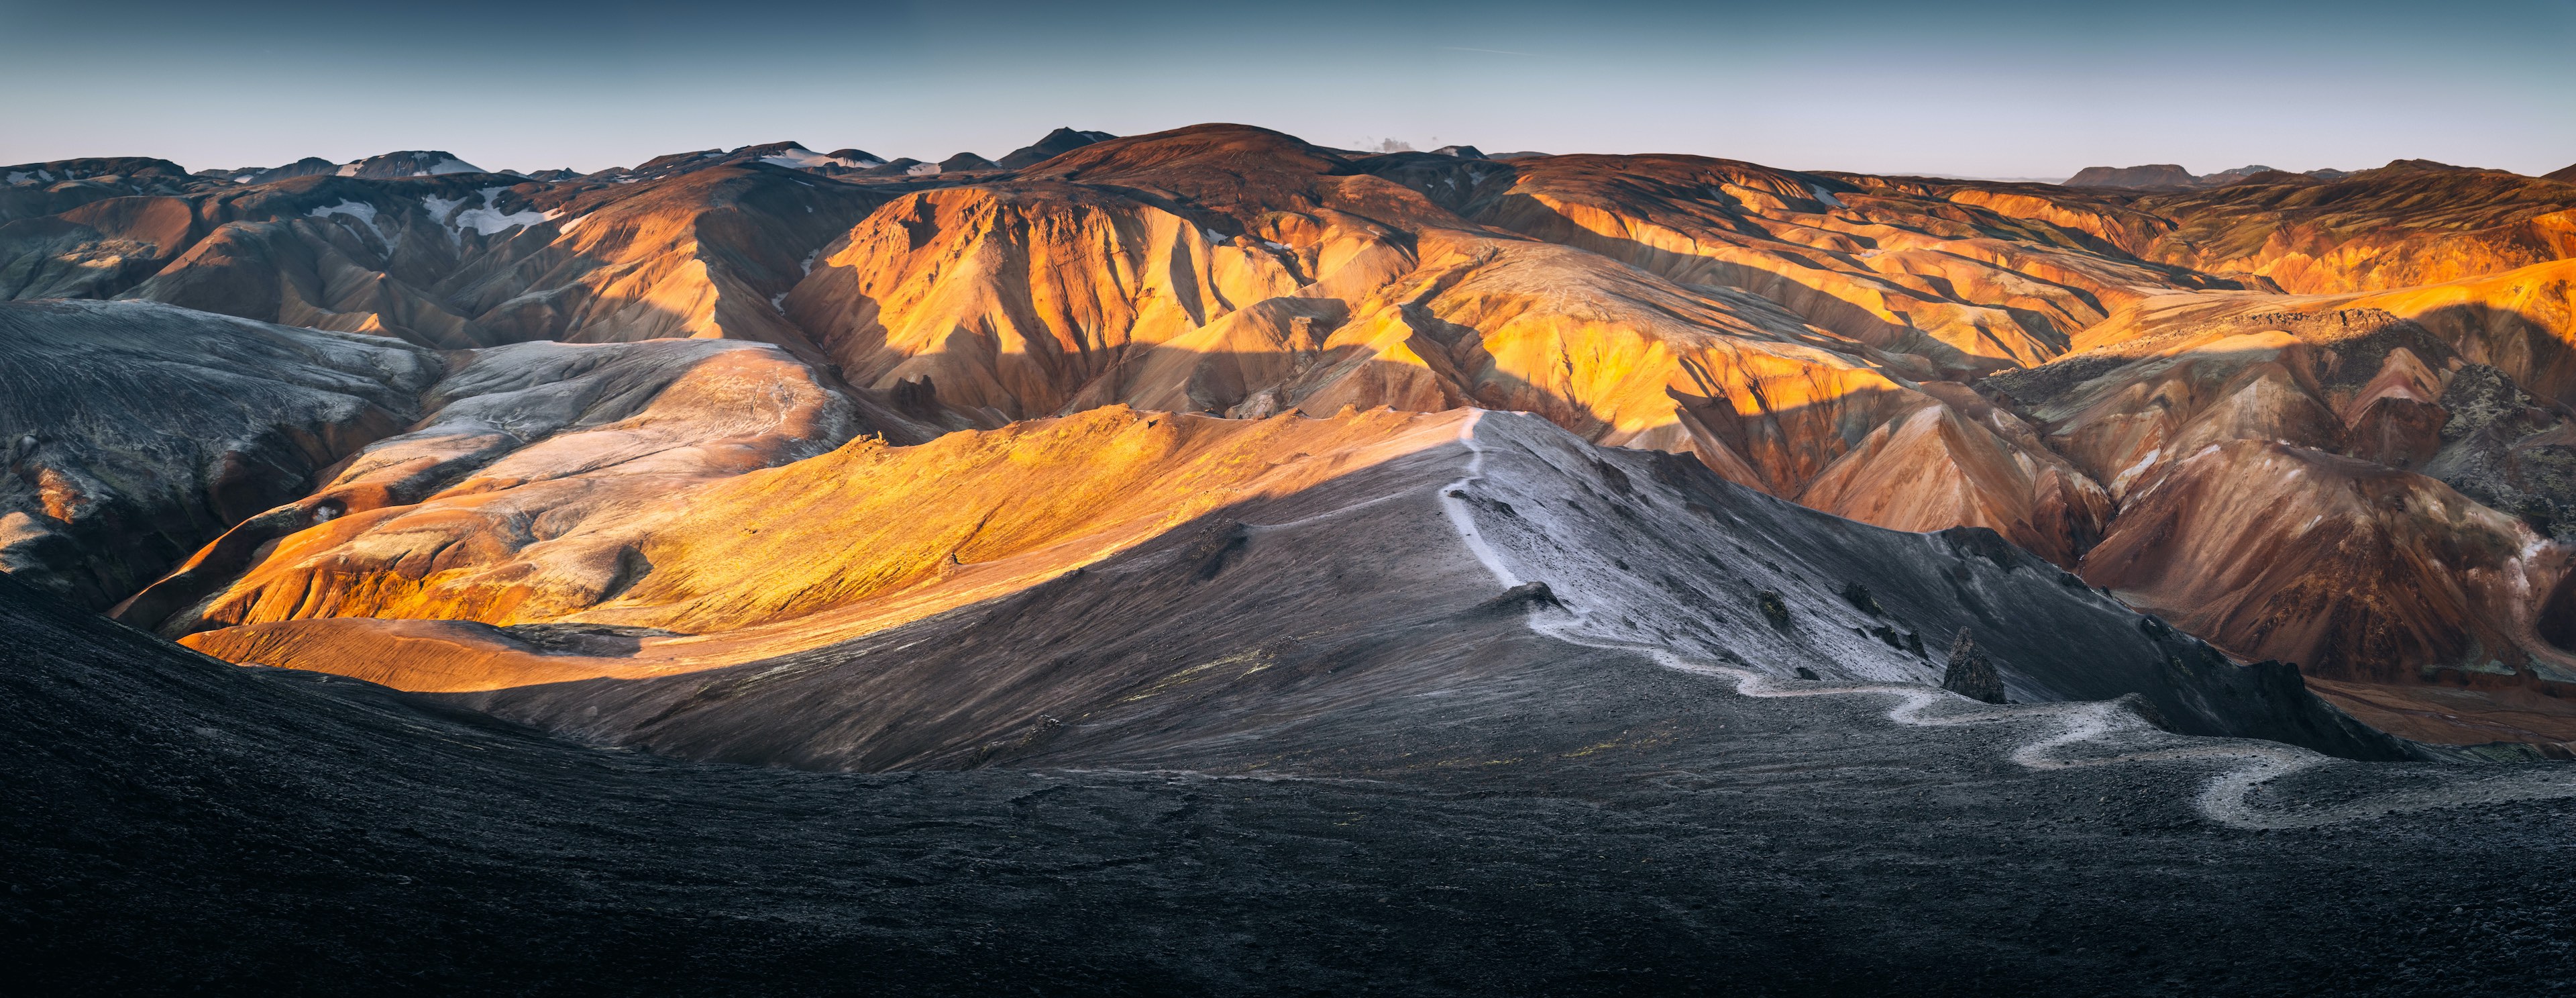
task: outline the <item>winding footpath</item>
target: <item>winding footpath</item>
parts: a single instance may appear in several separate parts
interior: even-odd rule
[[[2476,804],[2576,796],[2576,769],[2562,766],[2352,762],[2286,744],[2256,740],[2182,736],[2153,727],[2122,701],[1988,705],[1930,686],[1916,684],[1791,682],[1747,669],[1687,659],[1662,646],[1623,639],[1563,590],[1556,590],[1564,609],[1533,608],[1524,619],[1537,634],[1580,646],[1639,654],[1676,671],[1732,681],[1737,694],[1761,698],[1880,695],[1896,698],[1884,716],[1899,725],[1926,727],[2008,724],[2026,728],[2032,739],[2010,752],[2013,762],[2036,771],[2150,762],[2217,762],[2229,765],[2201,788],[2196,808],[2211,822],[2240,829],[2294,829],[2346,822],[2382,815]],[[2329,806],[2271,807],[2255,800],[2258,787],[2318,766],[2416,766],[2439,774],[2430,786],[2373,790],[2357,799]],[[1486,451],[1475,435],[1484,413],[1478,410],[1461,426],[1458,440],[1470,453],[1464,476],[1439,488],[1438,498],[1465,545],[1505,590],[1526,583],[1477,529],[1467,502],[1455,496],[1482,479]]]

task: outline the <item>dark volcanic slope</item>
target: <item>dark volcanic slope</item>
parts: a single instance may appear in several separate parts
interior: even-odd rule
[[[0,570],[98,609],[124,598],[227,527],[307,492],[316,473],[378,437],[398,432],[417,414],[419,395],[441,372],[436,355],[396,340],[274,325],[143,302],[0,302]]]
[[[13,803],[0,813],[0,923],[16,986],[31,991],[531,990],[996,993],[1548,992],[2274,994],[2552,994],[2566,985],[2565,801],[2480,803],[2439,765],[2336,763],[2312,767],[2256,791],[2273,831],[2207,821],[2194,800],[2223,758],[2031,769],[2003,755],[2049,727],[2007,718],[1935,728],[1889,725],[1883,695],[1744,698],[1711,679],[1538,636],[1507,613],[1449,635],[1473,648],[1474,671],[1438,693],[1368,697],[1260,749],[1295,755],[1297,772],[1241,779],[1148,770],[921,772],[874,777],[686,764],[565,746],[348,680],[219,665],[0,581],[0,789]],[[2388,787],[2414,788],[2449,807],[2345,818]]]

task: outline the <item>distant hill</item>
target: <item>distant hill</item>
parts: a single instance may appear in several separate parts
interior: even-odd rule
[[[2181,188],[2199,186],[2199,178],[2177,164],[2156,164],[2123,168],[2105,167],[2087,167],[2065,182],[2064,187]]]
[[[2221,187],[2257,178],[2305,177],[2316,180],[2333,180],[2351,176],[2351,171],[2324,169],[2295,173],[2264,165],[2249,165],[2197,176],[2177,164],[2152,164],[2132,167],[2088,167],[2062,183],[2069,187],[2101,187],[2162,190],[2183,190]],[[2423,164],[2429,168],[2460,169],[2426,161],[2399,161],[2405,164]]]
[[[1031,145],[1021,148],[1003,156],[997,162],[1001,168],[1018,169],[1033,165],[1082,147],[1116,137],[1110,133],[1095,131],[1079,131],[1064,127],[1059,127]]]
[[[396,151],[342,164],[333,171],[337,176],[376,178],[420,177],[458,173],[481,173],[486,171],[444,151]]]

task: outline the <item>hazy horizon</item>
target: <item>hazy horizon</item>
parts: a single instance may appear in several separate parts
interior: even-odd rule
[[[2244,166],[2361,169],[2407,157],[2541,174],[2576,162],[2576,70],[2557,50],[2576,28],[2576,1],[2512,0],[2463,16],[2396,4],[2162,4],[2094,8],[1995,0],[1935,10],[1871,0],[1813,14],[1766,5],[1430,3],[1395,11],[1339,0],[1290,6],[1233,2],[953,5],[903,2],[771,6],[755,18],[678,3],[572,4],[540,10],[480,1],[359,13],[304,0],[255,0],[221,9],[156,0],[109,9],[0,0],[0,86],[12,95],[0,163],[125,154],[163,157],[192,169],[273,166],[311,155],[339,162],[400,149],[443,149],[489,170],[627,167],[663,153],[781,141],[935,161],[964,150],[995,158],[1061,125],[1130,135],[1219,120],[1260,125],[1340,148],[1394,138],[1424,149],[1459,142],[1493,151],[1698,153],[1797,169],[2061,179],[2084,167],[2177,163],[2198,174]]]

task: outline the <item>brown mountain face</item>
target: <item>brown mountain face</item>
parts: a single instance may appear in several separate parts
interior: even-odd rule
[[[1981,381],[2029,416],[2053,448],[2110,489],[2119,513],[2079,568],[2085,577],[2240,655],[2298,661],[2310,675],[2350,683],[2445,683],[2495,691],[2487,710],[2576,682],[2576,661],[2560,628],[2574,480],[2566,474],[2571,400],[2576,398],[2576,317],[2569,312],[2576,262],[2558,262],[2450,284],[2375,294],[2314,297],[2215,294],[2156,299],[2128,309],[2078,338],[2079,352],[2052,364]],[[2439,718],[2407,720],[2400,730],[2438,738]],[[2521,719],[2525,734],[2568,731],[2564,723]]]
[[[2576,518],[2565,466],[2576,373],[2567,356],[2568,183],[2408,162],[2340,179],[2257,171],[2226,187],[2175,193],[1789,171],[1693,156],[1358,154],[1247,126],[1210,125],[1120,139],[1075,132],[1047,156],[920,176],[786,143],[667,156],[637,169],[548,182],[480,174],[296,177],[254,186],[175,178],[0,224],[0,286],[17,298],[122,298],[402,341],[451,353],[379,406],[398,420],[319,449],[268,507],[201,516],[158,505],[176,549],[89,594],[126,617],[239,659],[321,661],[336,647],[477,649],[431,671],[472,687],[757,661],[1027,590],[1211,512],[1176,488],[1254,489],[1267,468],[1314,489],[1385,440],[1451,433],[1409,415],[1469,407],[1530,413],[1590,444],[1684,454],[1725,482],[1899,531],[1983,527],[2241,656],[2296,661],[2313,676],[2372,692],[2383,720],[2427,681],[2484,699],[2487,728],[2404,719],[2410,735],[2452,741],[2576,739],[2524,703],[2576,678],[2576,610],[2559,536]],[[1161,496],[1114,523],[1050,499],[949,509],[927,491],[842,491],[891,480],[977,482],[957,495]],[[669,650],[574,673],[518,626],[608,628],[561,641]],[[898,502],[831,556],[761,546],[835,534],[831,511]],[[1115,454],[1207,446],[1197,457],[1119,478]],[[56,547],[95,560],[101,536],[47,527]]]

